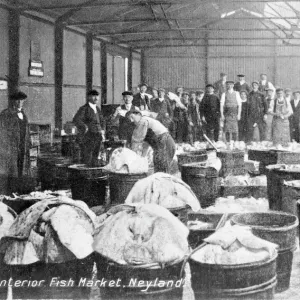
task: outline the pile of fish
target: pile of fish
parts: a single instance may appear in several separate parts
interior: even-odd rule
[[[204,240],[207,244],[192,255],[192,259],[201,263],[212,264],[233,265],[251,263],[265,260],[275,256],[277,249],[277,245],[259,238],[253,235],[250,228],[237,226],[232,226],[226,223],[226,225]]]
[[[197,211],[201,208],[198,199],[189,186],[180,179],[174,176],[164,173],[159,172],[138,181],[135,184],[128,195],[125,201],[126,204],[140,203],[149,204],[157,204],[162,206],[166,208],[170,208],[181,207],[188,205],[195,211]]]
[[[116,173],[128,173],[132,174],[143,173],[147,173],[149,168],[148,165],[149,165],[147,157],[142,157],[133,151],[127,148],[116,148],[118,149],[114,150],[110,158],[109,164],[105,167],[105,169],[111,172]]]
[[[41,261],[48,263],[61,263],[67,261],[78,259],[82,259],[90,255],[93,251],[92,245],[93,241],[94,224],[96,216],[83,201],[76,201],[63,197],[60,198],[43,200],[36,203],[18,215],[0,242],[0,252],[4,254],[4,263],[11,265],[26,265]]]
[[[260,142],[252,142],[249,146],[248,144],[248,149],[255,150],[280,150],[292,152],[300,152],[300,144],[295,142],[288,143],[287,145],[275,145],[271,142],[267,141],[264,141]]]
[[[189,250],[187,238],[189,231],[183,223],[165,208],[154,204],[136,204],[135,206],[121,205],[114,207],[106,213],[101,224],[94,234],[94,240],[93,249],[110,260],[120,264],[139,265],[157,263],[161,265],[172,264],[183,259]]]
[[[9,207],[5,204],[1,202],[0,203],[0,241],[2,237],[6,235],[10,227],[14,221],[16,215],[15,215]]]
[[[233,196],[229,196],[226,198],[221,197],[216,199],[216,201],[215,205],[209,207],[204,210],[217,213],[233,213],[254,212],[265,212],[269,210],[269,203],[267,199],[265,198],[260,198],[256,199],[252,197],[246,198],[236,198]]]

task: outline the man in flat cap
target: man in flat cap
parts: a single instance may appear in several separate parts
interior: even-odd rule
[[[30,136],[28,119],[23,109],[23,104],[27,96],[24,92],[18,91],[9,96],[9,107],[1,112],[0,117],[0,136],[1,142],[0,151],[0,189],[0,193],[8,195],[14,192],[23,193],[23,183],[22,182],[23,176],[29,175],[30,169]]]
[[[300,91],[298,90],[293,93],[293,98],[290,103],[293,111],[293,115],[290,117],[291,129],[291,133],[292,139],[296,141],[298,144],[300,141]]]
[[[248,114],[249,121],[248,124],[248,137],[247,141],[249,142],[253,140],[253,137],[256,126],[259,131],[259,137],[260,141],[264,141],[266,137],[265,136],[265,130],[267,120],[268,112],[268,104],[265,98],[264,94],[259,91],[259,82],[255,80],[252,84],[253,90],[249,93]]]
[[[266,119],[265,135],[265,139],[268,141],[272,141],[272,129],[273,115],[269,113],[268,112],[267,121]],[[270,105],[273,100],[274,100],[275,96],[275,90],[272,89],[274,88],[269,87],[271,88],[266,88],[266,98],[265,98],[268,104],[268,108],[270,108]]]
[[[192,91],[190,93],[190,102],[188,108],[188,115],[190,123],[191,130],[191,141],[194,142],[200,140],[202,123],[201,122],[199,110],[199,106],[196,99],[196,92]]]
[[[88,100],[86,104],[80,107],[73,119],[74,124],[78,127],[78,141],[81,147],[83,163],[89,166],[97,166],[99,153],[102,141],[105,139],[105,121],[100,109],[97,105],[99,101],[99,94],[97,90],[92,90],[88,92]]]
[[[262,73],[261,75],[260,73],[259,90],[259,91],[265,94],[266,97],[268,89],[271,89],[275,95],[275,88],[273,84],[269,81],[268,80],[267,75],[264,73]]]
[[[227,78],[227,74],[223,72],[221,72],[220,75],[220,79],[214,83],[215,91],[214,91],[216,95],[220,98],[221,98],[221,96],[226,90],[226,84]]]
[[[291,89],[289,88],[285,88],[284,93],[285,99],[290,102],[291,102],[293,94]]]
[[[218,141],[220,125],[220,101],[219,97],[215,94],[214,93],[214,86],[211,84],[207,84],[206,87],[206,93],[201,103],[200,108],[200,112],[202,120],[205,124],[205,128],[207,136],[212,140],[217,141]]]
[[[149,95],[146,94],[148,87],[148,85],[144,83],[143,83],[139,85],[140,92],[134,95],[133,98],[132,104],[137,107],[141,110],[149,110],[150,102]]]
[[[238,83],[237,81],[234,85],[234,90],[240,92],[242,90],[246,90],[248,94],[249,92],[250,94],[251,89],[247,82],[245,80],[245,76],[244,74],[241,74],[237,75],[238,79]]]
[[[133,105],[133,93],[130,91],[124,91],[122,94],[124,104],[120,105],[116,110],[112,117],[113,122],[115,122],[118,127],[118,136],[120,140],[126,140],[129,145],[131,142],[132,134],[134,129],[134,125],[125,116],[127,112],[132,111],[139,110],[139,108],[138,107]]]

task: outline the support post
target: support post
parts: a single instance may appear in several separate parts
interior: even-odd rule
[[[86,89],[87,93],[91,90],[93,89],[93,36],[91,32],[88,32],[86,36]]]
[[[128,90],[132,90],[133,86],[132,87],[133,83],[133,56],[132,49],[130,49],[130,52],[128,60],[128,69],[127,78]]]
[[[205,57],[205,85],[208,84],[209,80],[209,73],[208,75],[209,69],[208,63],[209,49],[209,36],[207,31],[205,34],[204,43],[205,41],[205,50],[204,48],[205,54],[204,53]]]
[[[141,50],[141,62],[140,69],[141,79],[141,83],[144,82],[146,82],[146,67],[145,54],[145,50]]]
[[[9,96],[17,90],[19,86],[20,52],[20,16],[19,11],[11,9],[13,10],[9,10],[9,75],[8,73],[9,79],[9,87],[8,85],[9,91]]]
[[[107,102],[107,48],[106,43],[102,42],[101,43],[101,94],[102,104],[106,104]]]
[[[59,22],[55,24],[55,127],[56,131],[60,131],[62,128],[62,124],[63,96],[63,55],[64,33],[64,27],[62,23]]]

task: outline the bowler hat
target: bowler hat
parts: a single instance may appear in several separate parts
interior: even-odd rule
[[[133,93],[130,91],[125,91],[121,94],[124,96],[128,96],[126,95],[133,96]]]
[[[90,90],[87,95],[90,96],[99,96],[99,92],[96,90]]]
[[[14,100],[12,101],[19,100],[24,100],[28,97],[27,96],[24,92],[18,91],[10,95],[10,100]]]
[[[206,88],[212,87],[213,88],[215,87],[211,84],[208,84],[207,83]]]
[[[241,74],[237,75],[237,77],[245,77],[245,75],[244,74]]]

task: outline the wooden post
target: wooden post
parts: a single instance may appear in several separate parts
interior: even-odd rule
[[[132,90],[133,86],[132,87],[133,83],[133,56],[132,49],[130,49],[130,52],[128,60],[128,71],[127,76],[128,90]]]
[[[101,42],[101,96],[102,104],[106,104],[107,102],[107,48],[105,43],[103,42]]]
[[[86,89],[87,93],[91,90],[93,89],[93,36],[91,32],[88,32],[86,36]]]
[[[205,85],[208,84],[209,80],[209,76],[208,72],[209,68],[208,64],[209,48],[209,36],[208,32],[205,32],[205,36],[204,40],[205,44],[205,50],[204,48],[205,54],[204,53],[205,57]]]
[[[64,32],[64,28],[63,24],[59,22],[55,24],[55,129],[60,131],[62,128],[62,117],[63,101],[62,96],[63,98],[63,54]]]
[[[20,57],[20,31],[19,33],[20,25],[20,15],[18,11],[16,10],[9,10],[9,84],[8,88],[9,94],[10,95],[15,92],[18,88],[19,84],[19,77]]]
[[[145,50],[141,50],[141,62],[140,69],[141,79],[141,83],[144,82],[146,82],[146,67],[145,54]]]
[[[277,75],[277,66],[278,62],[277,55],[278,55],[277,50],[277,40],[274,40],[274,46],[273,67],[273,75],[274,73],[273,81],[275,86],[277,86],[278,85],[277,80],[278,76]]]

